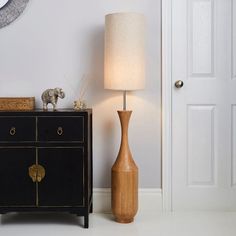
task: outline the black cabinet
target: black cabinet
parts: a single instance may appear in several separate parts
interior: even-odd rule
[[[88,227],[89,222],[89,213],[92,212],[92,111],[88,110],[81,112],[77,112],[70,110],[62,110],[64,111],[48,112],[41,111],[27,112],[0,112],[0,213],[15,212],[28,212],[61,211],[73,213],[79,216],[84,216],[85,222],[85,227]]]

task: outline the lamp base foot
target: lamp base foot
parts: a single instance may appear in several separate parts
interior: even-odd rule
[[[114,219],[117,221],[116,222],[124,224],[126,224],[130,223],[134,221],[134,218],[127,219],[123,219],[118,218]]]

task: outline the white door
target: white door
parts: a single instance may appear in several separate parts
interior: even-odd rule
[[[172,82],[173,86],[172,95],[172,166],[172,202],[174,210],[236,210],[236,0],[173,0],[172,19]],[[183,81],[184,85],[180,88],[175,88],[175,82],[179,80]]]

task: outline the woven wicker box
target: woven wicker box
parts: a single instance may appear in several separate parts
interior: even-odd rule
[[[24,111],[29,110],[34,110],[35,108],[35,97],[0,97],[0,111],[20,110]]]

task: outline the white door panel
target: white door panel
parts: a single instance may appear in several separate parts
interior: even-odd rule
[[[172,82],[173,86],[172,97],[172,123],[173,145],[172,149],[173,171],[173,209],[190,210],[236,210],[236,0],[173,0],[172,19]],[[174,85],[176,80],[181,80],[185,83],[182,88],[177,89]]]

